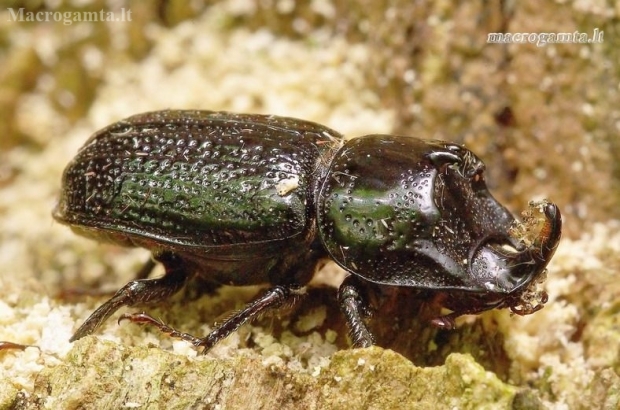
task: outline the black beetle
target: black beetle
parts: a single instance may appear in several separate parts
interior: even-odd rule
[[[178,291],[194,274],[218,284],[241,285],[268,283],[273,287],[219,325],[203,339],[180,333],[145,314],[123,315],[133,321],[152,324],[207,350],[242,325],[268,309],[278,307],[302,294],[320,259],[329,257],[350,273],[337,292],[355,347],[366,347],[375,342],[365,323],[369,298],[396,287],[416,288],[453,312],[432,321],[436,326],[453,328],[455,316],[506,307],[519,314],[529,314],[541,308],[547,295],[536,288],[558,244],[561,232],[561,217],[557,206],[546,201],[532,206],[540,210],[539,222],[530,227],[529,242],[511,232],[517,220],[491,196],[483,179],[484,165],[471,151],[454,143],[388,135],[370,135],[345,142],[340,134],[319,124],[291,118],[222,112],[169,110],[139,114],[108,126],[91,137],[64,171],[61,199],[52,216],[85,237],[151,250],[154,260],[163,264],[166,272],[162,278],[132,280],[92,314],[70,339],[74,341],[93,332],[118,308],[162,301]],[[146,277],[155,264],[149,260],[139,276]]]

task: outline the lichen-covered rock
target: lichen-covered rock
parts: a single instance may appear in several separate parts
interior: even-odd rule
[[[285,409],[314,408],[345,409],[356,408],[379,409],[413,408],[424,409],[496,409],[509,408],[518,389],[503,383],[492,373],[485,370],[468,355],[451,354],[443,366],[424,368],[417,367],[403,357],[391,351],[378,348],[340,351],[332,356],[330,364],[313,374],[293,371],[285,366],[276,364],[266,364],[258,357],[238,357],[231,359],[215,359],[207,357],[190,358],[166,352],[158,348],[122,346],[90,336],[76,342],[63,364],[44,370],[38,375],[30,401],[20,405],[25,409],[53,408],[74,409],[131,408],[168,409],[204,408]]]
[[[597,368],[610,368],[614,370],[616,374],[620,373],[620,302],[616,301],[606,308],[601,310],[589,321],[588,326],[584,329],[583,340],[585,347],[585,352],[591,365]]]

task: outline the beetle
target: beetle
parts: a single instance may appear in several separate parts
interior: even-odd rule
[[[562,219],[557,205],[544,201],[531,206],[538,210],[539,223],[531,229],[529,242],[511,233],[517,219],[489,193],[484,178],[485,164],[473,153],[457,143],[389,135],[370,135],[346,141],[338,132],[312,122],[279,116],[191,110],[164,110],[135,115],[100,130],[89,139],[64,171],[60,199],[52,216],[80,235],[121,245],[147,248],[152,255],[136,280],[131,281],[94,312],[72,336],[71,342],[92,333],[120,307],[159,303],[174,294],[196,275],[213,283],[239,286],[270,283],[270,288],[201,338],[181,333],[144,313],[122,315],[122,319],[154,325],[164,332],[189,341],[205,352],[243,324],[270,309],[277,308],[302,296],[319,260],[330,258],[349,273],[337,292],[354,347],[368,347],[376,342],[367,325],[370,298],[396,288],[413,288],[430,295],[452,313],[432,319],[434,326],[453,329],[456,316],[505,307],[522,316],[542,308],[547,295],[537,288],[560,240]],[[158,261],[166,268],[162,278],[145,279]]]

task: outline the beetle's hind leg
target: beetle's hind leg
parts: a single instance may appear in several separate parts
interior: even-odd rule
[[[293,303],[305,293],[305,287],[293,286],[276,286],[269,289],[254,301],[249,303],[246,307],[234,313],[220,324],[204,338],[199,338],[186,333],[180,332],[160,321],[144,313],[125,314],[119,320],[127,319],[134,323],[151,325],[156,327],[161,331],[173,337],[179,338],[188,342],[197,347],[203,347],[203,353],[208,352],[214,345],[234,332],[242,325],[258,317],[268,310],[281,307],[289,303]]]
[[[133,306],[153,303],[167,299],[181,289],[189,276],[185,263],[181,258],[170,252],[164,252],[154,257],[164,265],[166,272],[163,277],[154,279],[141,279],[133,280],[117,291],[115,295],[93,312],[69,340],[72,342],[92,333],[116,311],[123,306]],[[143,276],[148,276],[155,263],[151,262],[146,264],[140,272]]]

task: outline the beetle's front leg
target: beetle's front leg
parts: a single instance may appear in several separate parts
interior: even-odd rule
[[[483,305],[475,307],[463,308],[456,310],[452,311],[451,313],[433,318],[430,322],[434,327],[441,329],[450,330],[454,330],[456,327],[456,319],[461,316],[469,314],[473,315],[482,313],[483,312],[500,306],[499,304],[487,306]]]
[[[134,306],[157,302],[167,299],[181,289],[189,276],[184,261],[176,255],[170,252],[163,252],[154,258],[164,265],[166,272],[163,277],[154,279],[141,279],[131,281],[122,288],[110,299],[93,312],[90,316],[80,327],[70,339],[71,343],[93,332],[118,309],[124,306]],[[152,268],[150,264],[146,264]]]
[[[362,348],[372,346],[375,342],[374,337],[364,322],[364,318],[370,315],[366,294],[366,286],[359,280],[355,276],[351,275],[345,279],[339,288],[338,293],[338,298],[341,309],[346,318],[350,334],[354,347]]]
[[[462,314],[454,312],[449,314],[441,316],[431,319],[430,323],[435,327],[441,329],[452,330],[456,328],[456,324],[455,319]]]

